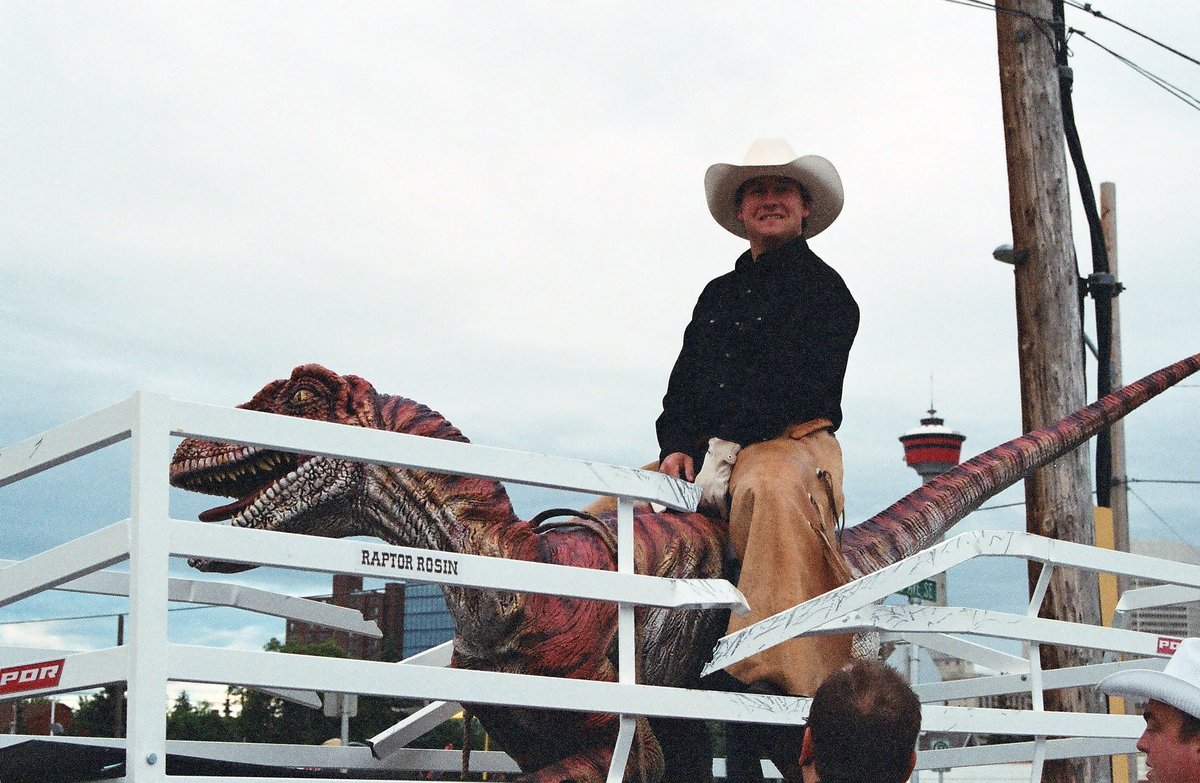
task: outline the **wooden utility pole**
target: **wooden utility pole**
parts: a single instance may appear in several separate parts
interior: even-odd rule
[[[1109,520],[1111,527],[1112,549],[1124,552],[1130,552],[1124,436],[1124,420],[1119,420],[1110,427],[1111,469],[1111,487],[1109,495]],[[1116,192],[1114,183],[1102,182],[1100,189],[1100,214],[1109,270],[1114,280],[1119,280],[1116,217]],[[1110,387],[1115,389],[1123,386],[1122,373],[1120,332],[1119,297],[1113,297],[1111,304],[1111,352],[1109,364]],[[1124,576],[1102,575],[1100,584],[1102,609],[1106,623],[1111,623],[1116,601],[1129,585],[1129,578]],[[1113,756],[1112,771],[1114,783],[1137,783],[1136,755]],[[1118,697],[1109,697],[1110,713],[1125,714],[1127,707],[1125,700]],[[1097,537],[1101,534],[1105,520],[1104,508],[1097,508]]]
[[[1110,427],[1113,479],[1110,499],[1115,533],[1115,550],[1130,552],[1124,436],[1124,420],[1119,420]],[[1116,185],[1111,182],[1102,182],[1100,190],[1101,200],[1101,217],[1110,273],[1119,281],[1116,211]],[[1110,374],[1112,388],[1117,389],[1123,386],[1119,301],[1117,297],[1112,300],[1112,309]],[[1118,580],[1120,592],[1127,588],[1128,577],[1120,576]]]
[[[1013,240],[1023,426],[1026,432],[1052,422],[1086,405],[1080,284],[1070,226],[1068,181],[1059,76],[1056,59],[1055,5],[1061,21],[1061,4],[1045,0],[999,0],[996,5],[1000,84],[1008,170]],[[1081,447],[1026,479],[1027,530],[1038,535],[1087,544],[1094,543],[1088,448]],[[1095,574],[1057,568],[1041,605],[1041,617],[1100,625],[1099,593]],[[1042,780],[1064,783],[1111,781],[1108,758],[1047,761]],[[1053,690],[1045,694],[1046,709],[1091,712],[1106,712],[1101,696],[1093,688]],[[1100,662],[1094,651],[1045,645],[1039,651],[1043,670]],[[1031,590],[1040,576],[1041,567],[1030,564]]]

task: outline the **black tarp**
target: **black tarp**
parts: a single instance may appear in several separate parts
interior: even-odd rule
[[[0,749],[0,783],[83,783],[125,776],[125,749],[119,748],[42,740],[31,740]],[[315,778],[351,778],[360,776],[353,773],[345,774],[338,770],[314,770],[277,767],[176,755],[172,754],[166,760],[167,775]],[[375,778],[390,777],[377,771],[368,775]]]

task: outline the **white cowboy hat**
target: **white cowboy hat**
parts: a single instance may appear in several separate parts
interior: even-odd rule
[[[1200,638],[1190,638],[1182,641],[1162,671],[1142,669],[1131,669],[1109,675],[1098,683],[1097,688],[1107,694],[1148,698],[1167,704],[1200,719]]]
[[[757,139],[749,149],[742,166],[717,163],[710,166],[705,175],[705,191],[710,212],[720,225],[739,237],[748,238],[743,225],[736,217],[737,207],[735,200],[739,188],[749,180],[763,176],[781,176],[800,182],[812,199],[804,233],[805,237],[813,237],[829,226],[841,212],[844,200],[842,183],[836,168],[824,157],[813,155],[797,157],[785,139]]]

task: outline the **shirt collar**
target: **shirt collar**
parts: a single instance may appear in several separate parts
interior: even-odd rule
[[[780,270],[791,264],[798,262],[809,251],[806,240],[803,236],[799,236],[772,250],[754,259],[748,249],[738,259],[735,264],[735,271],[743,273],[758,270],[769,272]]]

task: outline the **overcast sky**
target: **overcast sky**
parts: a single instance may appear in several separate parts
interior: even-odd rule
[[[712,222],[704,202],[702,174],[714,162],[739,163],[754,137],[783,135],[800,154],[824,154],[844,178],[845,211],[811,247],[844,275],[864,314],[846,383],[843,428],[849,520],[859,522],[917,485],[897,440],[934,403],[948,425],[966,434],[964,458],[1021,433],[1012,269],[992,260],[991,249],[1011,239],[993,13],[940,0],[773,3],[122,3],[0,2],[0,445],[13,443],[147,389],[194,401],[232,406],[300,363],[315,361],[438,408],[478,443],[633,465],[656,456],[653,424],[684,325],[703,283],[728,269],[744,244]],[[1196,209],[1200,201],[1200,114],[1092,43],[1093,39],[1193,94],[1200,95],[1200,67],[1115,25],[1069,8],[1068,23],[1088,34],[1071,38],[1076,117],[1092,179],[1116,182],[1125,378],[1131,380],[1200,350]],[[1133,535],[1199,544],[1196,485],[1151,483],[1197,479],[1199,380],[1154,400],[1128,421]],[[5,558],[24,556],[127,515],[126,454],[119,447],[0,492]],[[1196,57],[1200,3],[1109,0],[1096,4],[1107,16]],[[115,621],[0,626],[0,640],[64,646],[105,644]],[[967,605],[1020,605],[1025,569],[1014,563],[1006,580],[951,573],[951,601]],[[283,626],[211,611],[193,613],[213,644],[257,649]],[[0,621],[73,613],[44,596],[0,610]],[[1023,529],[1020,507],[977,513],[964,526]],[[1092,268],[1082,210],[1073,208],[1081,272]],[[525,492],[518,510],[532,514],[539,497]],[[176,498],[190,516],[206,501]],[[1019,503],[1019,487],[992,503]],[[304,589],[329,590],[324,577]]]

